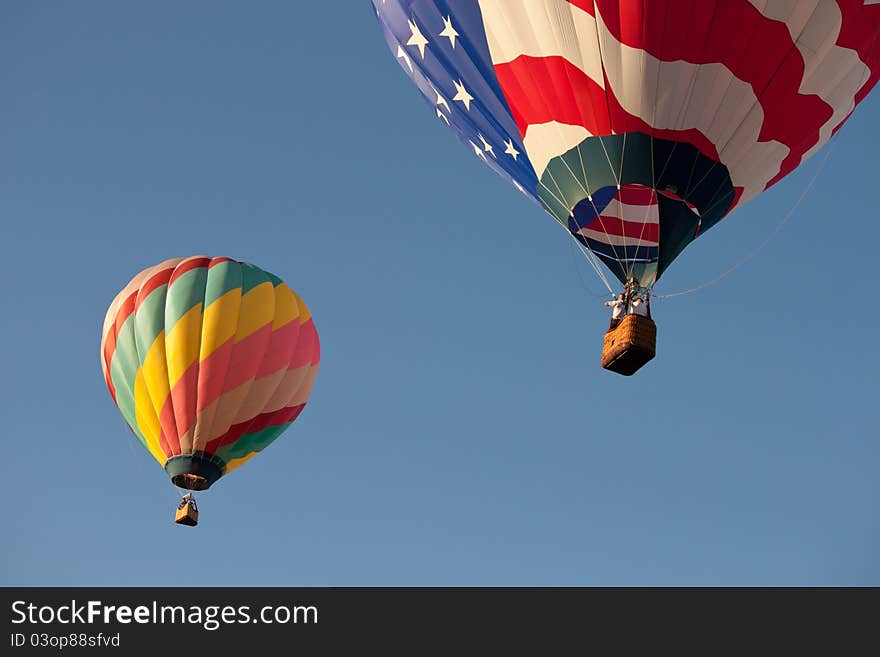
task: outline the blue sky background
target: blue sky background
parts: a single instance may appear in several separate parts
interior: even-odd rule
[[[368,2],[6,2],[0,14],[0,225],[6,300],[0,325],[2,414],[0,585],[880,585],[878,354],[876,160],[880,98],[865,101],[835,139],[829,159],[799,211],[758,255],[712,288],[654,303],[659,356],[633,378],[618,377],[598,366],[608,298],[595,275],[554,222],[480,163],[433,115],[388,52]],[[310,404],[296,423],[261,456],[199,496],[202,523],[195,530],[172,524],[177,495],[160,466],[134,442],[105,389],[98,356],[102,318],[113,296],[136,272],[165,258],[198,254],[223,255],[252,262],[284,278],[309,303],[322,343],[322,366]],[[731,267],[770,235],[819,170],[824,150],[785,180],[711,230],[680,257],[655,290],[662,295],[698,285]]]

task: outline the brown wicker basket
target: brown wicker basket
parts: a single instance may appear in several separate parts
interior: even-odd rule
[[[192,504],[184,503],[176,509],[175,519],[175,523],[190,526],[196,526],[198,523],[198,511]]]
[[[618,326],[605,334],[601,363],[603,368],[626,376],[632,375],[648,362],[656,356],[656,325],[650,318],[632,314],[624,317]]]

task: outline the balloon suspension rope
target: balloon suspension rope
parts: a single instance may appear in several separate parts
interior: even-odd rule
[[[711,286],[719,282],[758,254],[777,235],[793,216],[814,185],[819,176],[824,169],[833,149],[833,138],[829,143],[824,157],[819,167],[800,196],[771,234],[750,253],[721,274],[693,288],[666,294],[654,294],[653,299],[666,299],[692,293]]]
[[[610,294],[614,296],[613,290],[596,259],[595,255],[589,249],[584,247],[567,229],[566,232],[571,239],[571,254],[573,262],[573,266],[582,286],[589,294],[595,298],[603,298],[607,295],[604,293],[596,293],[587,283],[578,265],[578,261],[577,254],[579,253],[584,259],[588,261],[595,272]]]
[[[147,468],[142,459],[144,453],[140,450],[135,450],[133,441],[126,441],[129,450],[132,455],[132,461],[138,463],[139,470],[143,473],[147,471]],[[183,493],[178,493],[179,489],[171,482],[170,478],[166,478],[166,479],[176,493],[175,499],[178,503]],[[129,425],[122,419],[122,426],[129,429]],[[152,475],[154,471],[151,465],[149,474]],[[150,458],[150,464],[155,463],[151,456]]]

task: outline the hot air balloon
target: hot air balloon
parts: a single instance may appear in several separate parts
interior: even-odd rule
[[[105,382],[116,405],[138,442],[162,465],[175,486],[202,492],[266,448],[299,416],[309,399],[319,366],[319,339],[311,316],[303,300],[279,278],[251,264],[222,257],[191,257],[168,260],[138,273],[117,295],[108,308],[102,330],[101,361]],[[181,524],[196,525],[198,513],[192,494],[184,495],[175,518]]]
[[[880,74],[880,3],[872,0],[372,0],[379,22],[393,55],[424,96],[437,120],[452,129],[473,154],[537,203],[578,241],[604,281],[603,265],[621,282],[627,297],[650,296],[653,286],[684,248],[734,210],[780,180],[822,147],[875,85]],[[649,317],[627,315],[617,329],[606,334],[602,366],[629,375],[653,357],[656,328]]]

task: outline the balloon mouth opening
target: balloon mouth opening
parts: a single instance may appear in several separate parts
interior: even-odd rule
[[[199,454],[180,455],[173,457],[167,461],[164,467],[174,485],[185,489],[199,491],[206,490],[222,476],[225,471],[225,463],[213,455]]]
[[[200,491],[208,489],[211,484],[206,478],[198,475],[187,473],[176,475],[171,478],[173,484],[178,487],[190,490]]]

